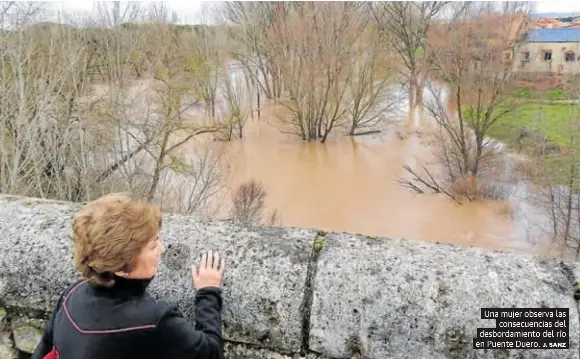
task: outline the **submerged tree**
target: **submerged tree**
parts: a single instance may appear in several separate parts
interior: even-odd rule
[[[291,117],[285,123],[287,132],[299,135],[305,141],[320,139],[324,143],[331,131],[347,112],[348,108],[345,102],[349,85],[354,74],[351,70],[355,45],[363,34],[366,24],[364,13],[365,8],[357,3],[282,3],[276,7],[275,21],[265,34],[275,63],[280,72],[288,96],[279,103],[289,111]]]
[[[455,198],[478,199],[482,194],[475,178],[487,167],[494,165],[493,159],[497,157],[497,149],[487,137],[489,130],[516,108],[517,102],[507,95],[506,89],[513,74],[514,55],[523,41],[526,23],[527,4],[509,1],[500,6],[496,3],[471,3],[458,3],[452,21],[431,26],[427,55],[434,64],[433,76],[442,82],[443,86],[430,84],[432,96],[425,106],[436,125],[436,155],[444,170],[436,176],[424,168],[426,174],[421,174],[416,170],[406,166],[407,171],[413,176],[413,180],[403,180],[404,184],[416,190],[425,185],[431,190],[445,193]],[[451,193],[450,186],[459,189],[456,193]]]
[[[425,61],[427,48],[427,39],[431,24],[435,21],[437,16],[448,2],[444,1],[430,1],[410,2],[391,1],[371,3],[370,7],[378,30],[391,47],[395,50],[405,71],[401,73],[409,84],[410,107],[415,108],[421,100],[423,87],[427,79],[427,71],[429,67],[429,63]]]

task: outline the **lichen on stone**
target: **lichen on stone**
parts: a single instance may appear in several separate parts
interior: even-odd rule
[[[573,285],[573,295],[575,300],[580,300],[580,283],[576,282],[574,282]]]
[[[16,348],[26,353],[32,354],[40,341],[42,335],[42,331],[34,326],[30,325],[22,325],[17,327],[12,328],[12,331]]]
[[[317,235],[314,242],[313,246],[313,250],[316,252],[320,252],[321,251],[323,247],[325,242],[325,238],[323,236]]]

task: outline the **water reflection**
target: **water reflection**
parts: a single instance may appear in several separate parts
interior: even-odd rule
[[[277,209],[281,215],[282,225],[382,236],[454,243],[500,249],[509,249],[537,253],[541,249],[527,240],[523,224],[513,220],[507,213],[508,201],[486,201],[459,205],[440,195],[418,195],[400,186],[396,179],[404,175],[403,164],[429,163],[433,158],[431,151],[421,143],[417,135],[401,140],[392,135],[395,128],[387,134],[355,137],[335,136],[325,144],[315,143],[304,143],[296,138],[281,134],[272,123],[274,117],[266,112],[261,120],[250,121],[247,125],[245,139],[225,144],[228,158],[232,166],[229,181],[231,189],[242,181],[252,178],[262,181],[268,193],[266,202],[267,210]],[[401,126],[408,126],[408,119],[403,119]],[[545,244],[545,239],[541,238],[539,244]]]
[[[261,181],[268,193],[265,213],[275,209],[280,213],[281,225],[357,233],[368,235],[434,241],[499,249],[515,250],[541,254],[549,239],[540,213],[527,201],[528,193],[525,185],[521,185],[511,201],[484,201],[459,205],[441,195],[418,195],[397,184],[397,179],[405,175],[403,164],[416,168],[420,164],[429,164],[434,161],[433,150],[424,144],[426,138],[415,130],[426,133],[431,125],[424,111],[416,110],[410,114],[403,114],[379,135],[349,137],[337,134],[329,138],[326,144],[301,142],[298,137],[281,133],[276,119],[280,114],[276,108],[262,108],[262,118],[248,121],[244,131],[244,138],[226,142],[213,142],[212,146],[223,149],[230,168],[226,186],[231,190],[244,181],[252,178]],[[218,217],[227,217],[229,208],[228,193],[221,193],[213,199],[222,205]],[[201,147],[193,141],[179,149],[189,158],[198,157]],[[408,103],[402,100],[400,110],[405,109]],[[177,192],[178,186],[170,184]]]

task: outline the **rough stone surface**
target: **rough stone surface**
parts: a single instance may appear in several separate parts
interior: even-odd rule
[[[305,356],[302,356],[298,354],[290,355],[286,355],[270,351],[266,349],[237,344],[230,343],[226,343],[224,350],[224,354],[227,359],[316,359],[323,358],[315,354],[310,353]]]
[[[579,319],[571,283],[557,261],[549,261],[542,258],[470,248],[402,240],[379,240],[345,234],[326,235],[325,245],[318,260],[311,315],[310,349],[330,356],[343,358],[358,353],[367,358],[488,358],[498,356],[508,358],[579,358]],[[481,319],[481,307],[556,308],[570,308],[571,350],[472,350],[476,328],[495,327],[495,320]]]
[[[15,347],[22,352],[32,354],[40,340],[42,335],[42,329],[44,326],[44,321],[20,317],[12,320],[11,326]]]
[[[303,294],[312,238],[316,233],[307,230],[293,229],[259,228],[255,230],[241,229],[225,222],[200,222],[185,216],[165,215],[161,236],[167,247],[157,278],[150,285],[150,292],[156,297],[178,305],[187,317],[194,321],[194,291],[191,276],[190,265],[198,263],[204,250],[217,250],[227,256],[227,271],[224,277],[224,306],[223,315],[225,336],[229,339],[283,351],[296,352],[300,351],[301,335],[301,322],[300,305]],[[0,198],[0,247],[9,249],[0,256],[0,297],[7,307],[14,307],[29,314],[34,310],[51,311],[65,286],[76,279],[72,262],[72,244],[69,238],[72,218],[80,206],[67,203],[24,198],[10,197],[8,201]]]
[[[10,332],[0,331],[0,359],[17,359],[18,357],[18,353],[14,348],[13,343],[10,337]]]
[[[224,331],[226,359],[400,358],[450,359],[463,358],[555,358],[579,358],[580,320],[573,282],[580,281],[580,265],[527,255],[407,240],[394,240],[345,234],[326,234],[320,237],[314,230],[267,228],[242,229],[224,221],[199,221],[190,217],[165,214],[161,236],[167,247],[158,276],[151,284],[150,291],[155,297],[177,304],[193,323],[193,291],[189,266],[197,262],[203,250],[214,249],[227,255],[227,269],[224,284]],[[30,349],[42,324],[33,320],[46,318],[63,289],[76,278],[72,264],[72,248],[69,238],[71,219],[81,206],[76,204],[0,195],[0,304],[8,312],[0,321],[11,328],[0,332],[0,359],[16,359],[12,335],[22,353]],[[570,308],[570,350],[472,350],[472,341],[478,328],[495,326],[495,321],[479,319],[481,307]]]
[[[0,331],[4,331],[7,330],[8,326],[7,319],[7,313],[5,309],[1,307],[0,308]]]

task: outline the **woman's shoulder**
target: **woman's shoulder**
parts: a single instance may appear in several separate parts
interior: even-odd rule
[[[165,300],[151,298],[150,296],[151,304],[154,309],[160,316],[165,315],[169,312],[174,310],[178,310],[176,304],[173,304]]]
[[[163,300],[159,300],[151,298],[152,303],[151,304],[153,310],[151,311],[155,314],[157,324],[161,324],[171,318],[180,317],[178,318],[183,318],[183,314],[176,304]]]
[[[86,280],[81,278],[81,279],[77,278],[72,281],[70,281],[66,284],[64,288],[60,293],[58,301],[59,303],[63,301],[67,297],[75,290],[86,282],[88,282]]]

